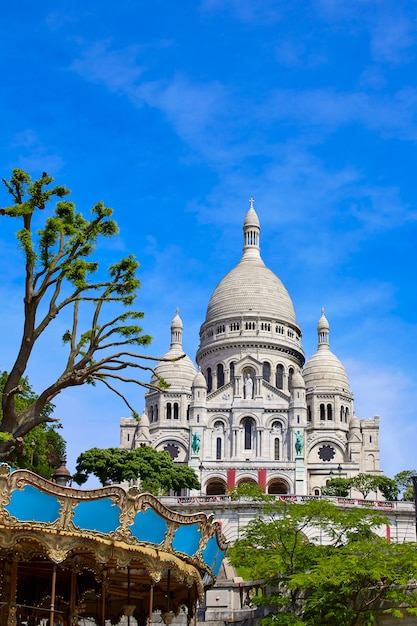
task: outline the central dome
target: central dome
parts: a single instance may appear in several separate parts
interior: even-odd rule
[[[243,222],[244,240],[243,255],[240,261],[220,282],[214,291],[209,302],[206,315],[206,324],[224,318],[241,317],[247,315],[258,315],[270,319],[297,325],[294,307],[289,293],[281,281],[264,263],[260,255],[259,238],[260,227],[258,217],[252,204]]]
[[[275,320],[280,320],[296,324],[296,319],[294,307],[288,292],[281,281],[264,263],[260,257],[247,259],[243,257],[241,261],[223,278],[214,291],[209,302],[206,315],[206,321],[210,322],[220,318],[239,317],[246,314],[254,314]]]

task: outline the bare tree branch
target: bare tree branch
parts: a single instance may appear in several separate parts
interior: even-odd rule
[[[93,280],[99,269],[99,263],[92,258],[98,241],[104,237],[112,237],[118,233],[118,228],[112,217],[113,211],[100,202],[93,206],[91,219],[87,219],[77,212],[74,204],[64,199],[70,192],[64,186],[52,186],[53,178],[47,175],[33,181],[24,170],[14,169],[9,181],[2,180],[13,199],[13,204],[0,210],[2,216],[21,220],[23,227],[16,235],[24,256],[25,269],[24,292],[24,319],[20,347],[4,387],[0,431],[11,435],[7,442],[0,442],[0,460],[6,460],[18,446],[17,439],[39,424],[55,419],[42,414],[42,409],[66,388],[99,381],[124,401],[133,413],[134,408],[127,395],[114,386],[113,381],[162,391],[167,386],[161,378],[156,386],[132,376],[123,376],[117,373],[126,370],[155,374],[155,368],[145,363],[152,361],[157,364],[161,359],[129,350],[128,346],[147,346],[152,339],[134,322],[143,317],[143,313],[130,309],[137,297],[140,283],[136,275],[139,265],[133,256],[126,257],[108,268],[108,278],[103,280],[102,273]],[[63,336],[68,352],[65,368],[49,386],[37,395],[37,400],[23,410],[17,409],[18,385],[25,372],[37,342],[55,318],[72,307],[71,328]],[[32,219],[34,212],[47,207],[52,209],[39,233],[39,241],[35,246]],[[80,308],[93,305],[89,328],[80,329]],[[108,304],[118,305],[125,310],[102,321]],[[103,356],[96,360],[98,353]]]

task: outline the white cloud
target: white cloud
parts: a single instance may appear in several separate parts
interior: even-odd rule
[[[286,3],[281,0],[262,0],[262,2],[255,2],[252,0],[202,0],[201,6],[202,10],[208,12],[228,12],[238,20],[245,23],[258,24],[273,24],[280,20],[287,8]]]
[[[81,57],[74,60],[69,68],[90,81],[105,85],[109,90],[117,92],[125,92],[129,93],[143,72],[143,68],[138,63],[138,59],[140,51],[138,46],[129,46],[123,49],[111,49],[111,39],[98,41],[89,46],[84,46]]]
[[[417,90],[412,87],[402,89],[390,95],[361,92],[341,92],[331,88],[327,88],[304,90],[276,90],[264,106],[263,118],[271,123],[275,120],[286,120],[304,124],[306,132],[318,129],[325,134],[333,132],[339,128],[353,123],[361,125],[370,130],[378,132],[387,137],[413,141],[417,141],[417,125],[415,119],[417,111]]]
[[[28,128],[21,131],[14,136],[11,146],[13,152],[17,154],[17,158],[11,167],[18,167],[33,173],[41,175],[42,171],[58,173],[64,165],[64,161],[61,155],[57,154],[54,146],[50,146],[43,142],[42,138],[33,130]]]

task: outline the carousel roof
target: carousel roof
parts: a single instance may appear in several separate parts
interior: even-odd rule
[[[132,607],[132,614],[139,619],[150,610],[159,610],[163,613],[178,613],[184,606],[192,612],[196,602],[202,599],[204,587],[214,583],[227,546],[218,523],[203,513],[183,514],[169,510],[154,496],[131,489],[127,492],[117,485],[91,490],[83,490],[60,486],[25,470],[11,471],[8,465],[0,464],[0,559],[17,563],[18,593],[15,604],[39,610],[50,601],[45,585],[34,585],[33,580],[47,579],[55,571],[57,592],[63,603],[63,612],[73,613],[77,611],[100,622],[104,616],[115,624],[126,611],[126,606]],[[70,591],[70,580],[75,571],[77,591]]]

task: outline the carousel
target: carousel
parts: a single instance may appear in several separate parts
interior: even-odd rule
[[[186,515],[168,510],[152,495],[115,486],[91,490],[82,490],[59,485],[25,470],[12,471],[7,464],[0,464],[0,626],[71,626],[91,622],[101,625],[110,622],[115,625],[123,619],[129,626],[132,616],[140,625],[151,624],[156,615],[168,626],[179,613],[185,614],[188,623],[197,619],[197,607],[204,597],[204,589],[213,585],[227,546],[222,535],[219,523],[202,513]]]

